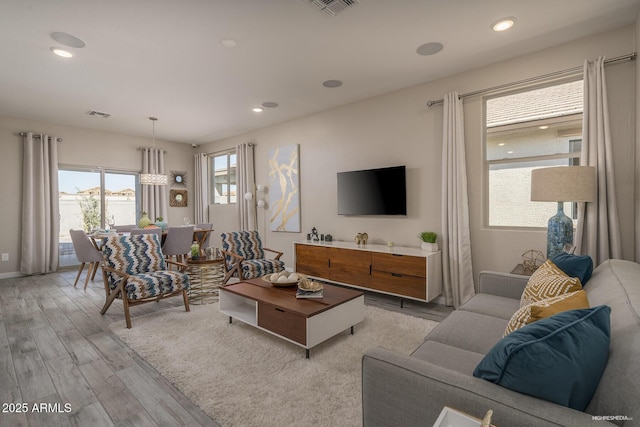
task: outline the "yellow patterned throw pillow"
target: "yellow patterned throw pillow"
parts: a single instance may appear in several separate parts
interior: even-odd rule
[[[533,303],[525,306],[516,311],[510,320],[505,331],[504,336],[528,324],[544,318],[550,317],[558,313],[565,311],[579,309],[590,308],[586,292],[583,290],[571,292]]]
[[[552,262],[548,259],[531,276],[526,286],[521,298],[520,307],[523,307],[532,303],[567,293],[577,291],[583,289],[578,278],[569,277]]]

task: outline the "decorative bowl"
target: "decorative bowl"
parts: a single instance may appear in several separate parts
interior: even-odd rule
[[[305,278],[298,283],[298,288],[305,291],[318,291],[322,289],[323,289],[323,287],[322,283],[313,281],[309,279]]]

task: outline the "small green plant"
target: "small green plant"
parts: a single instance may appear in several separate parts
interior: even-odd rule
[[[421,232],[418,237],[424,242],[431,243],[436,243],[437,238],[437,234],[438,233],[425,231],[426,232]]]

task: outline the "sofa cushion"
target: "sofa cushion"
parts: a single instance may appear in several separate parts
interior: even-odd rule
[[[458,310],[468,311],[500,318],[501,319],[510,320],[514,312],[520,308],[519,304],[521,300],[517,299],[480,293],[475,295],[467,302],[458,308]]]
[[[590,307],[586,292],[583,290],[572,292],[553,297],[524,306],[514,313],[509,322],[504,334],[505,336],[514,331],[528,324],[564,311],[587,308]]]
[[[410,356],[433,364],[438,366],[470,376],[473,372],[475,368],[485,355],[477,353],[434,341],[425,341],[422,345],[417,348]]]
[[[435,341],[455,347],[481,354],[487,354],[494,344],[501,339],[508,322],[508,320],[462,310],[455,310],[443,321],[426,336],[425,340]]]
[[[521,297],[520,308],[529,304],[566,293],[581,290],[582,288],[579,278],[573,278],[568,276],[551,261],[547,260],[533,273],[528,282]]]
[[[579,278],[582,286],[584,286],[591,277],[593,270],[593,261],[591,257],[587,255],[575,255],[564,252],[560,252],[550,260],[566,274],[571,277],[575,277]]]
[[[497,343],[475,369],[473,375],[513,390],[582,411],[587,407],[598,385],[608,359],[610,336],[610,315],[611,309],[607,306],[599,306],[594,308],[566,311],[528,325],[506,336]]]

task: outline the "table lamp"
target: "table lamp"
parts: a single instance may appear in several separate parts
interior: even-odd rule
[[[585,166],[562,166],[556,167],[534,169],[531,173],[531,201],[554,201],[558,203],[558,212],[549,219],[547,237],[547,258],[551,258],[562,251],[566,244],[573,245],[573,220],[565,215],[563,209],[563,202],[595,202],[596,188],[596,174],[595,167]]]

